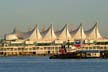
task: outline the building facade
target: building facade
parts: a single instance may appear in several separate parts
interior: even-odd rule
[[[12,55],[48,55],[57,54],[61,53],[58,51],[60,50],[62,45],[65,45],[65,47],[68,53],[69,52],[73,52],[77,50],[107,50],[108,48],[108,40],[107,38],[103,38],[100,33],[98,29],[98,27],[97,22],[92,28],[86,31],[83,28],[82,24],[80,24],[80,26],[74,30],[72,28],[69,32],[67,23],[62,29],[61,29],[55,32],[52,24],[50,25],[48,29],[45,30],[40,32],[40,30],[39,30],[37,25],[31,30],[27,32],[22,32],[16,29],[14,29],[12,33],[8,34],[7,33],[4,37],[4,40],[1,41],[0,51],[0,55],[7,55],[5,56]],[[81,47],[79,48],[75,47],[74,44],[75,40],[79,40],[81,43]]]

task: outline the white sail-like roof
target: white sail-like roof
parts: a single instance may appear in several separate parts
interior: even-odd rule
[[[23,40],[29,37],[31,33],[31,31],[27,32],[22,32],[16,28],[15,27],[12,33],[13,34],[17,34],[15,35],[19,38],[17,39],[23,39]]]
[[[91,40],[101,39],[102,37],[99,32],[97,22],[92,28],[87,31],[86,30],[87,39],[93,39]]]
[[[17,40],[18,38],[16,34],[7,34],[5,37],[6,40]]]
[[[25,32],[20,32],[19,30],[15,29],[12,31],[14,32],[6,36],[7,39],[11,39],[12,41],[12,37],[14,40],[16,35],[17,40],[18,39],[27,40],[29,39],[30,41],[34,41],[34,42],[42,39],[42,37],[37,26],[37,24],[31,31]],[[14,37],[12,36],[13,34],[14,36]]]
[[[52,41],[56,39],[56,37],[53,27],[53,25],[51,24],[48,29],[42,32],[43,39],[41,40],[46,41]]]
[[[19,30],[15,28],[12,33],[8,34],[5,35],[5,39],[7,40],[11,40],[9,41],[14,40],[21,40],[25,41],[29,40],[35,42],[51,42],[55,40],[56,41],[60,41],[58,42],[62,41],[61,42],[70,40],[71,41],[79,39],[84,40],[86,39],[89,40],[87,39],[92,40],[98,40],[103,39],[99,32],[97,22],[92,28],[87,31],[84,32],[84,30],[82,24],[80,24],[80,26],[76,29],[69,32],[67,23],[62,29],[55,32],[54,33],[53,25],[51,24],[48,29],[47,29],[40,33],[39,29],[38,29],[37,25],[31,30],[26,32],[22,32]]]
[[[86,34],[85,36],[84,30],[82,24],[80,24],[80,26],[76,29],[75,30],[70,32],[72,36],[73,37],[71,38],[75,40],[76,39],[82,39],[80,40],[85,39],[86,39]]]
[[[15,40],[19,39],[18,36],[18,34],[21,32],[16,28],[14,28],[13,32],[5,35],[5,39],[8,40]]]
[[[59,37],[56,39],[66,41],[71,39],[71,36],[68,29],[68,25],[66,24],[61,30],[56,32],[57,37]]]
[[[36,27],[30,32],[27,33],[30,34],[28,38],[29,40],[34,41],[38,41],[42,39],[42,37],[36,24]]]

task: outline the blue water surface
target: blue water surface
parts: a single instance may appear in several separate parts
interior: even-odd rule
[[[0,72],[108,72],[108,59],[49,59],[49,57],[47,56],[20,56],[16,57],[0,57]]]

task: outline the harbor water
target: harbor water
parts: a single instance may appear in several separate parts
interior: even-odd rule
[[[108,72],[108,59],[49,59],[49,57],[47,56],[20,56],[16,57],[12,56],[14,57],[0,57],[0,72]]]

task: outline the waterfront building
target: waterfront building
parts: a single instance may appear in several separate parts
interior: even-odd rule
[[[27,32],[22,32],[19,30],[15,28],[12,33],[7,34],[4,36],[4,40],[2,40],[0,46],[1,44],[0,49],[0,55],[46,55],[55,54],[59,54],[59,53],[61,46],[61,45],[65,45],[67,52],[71,52],[78,51],[78,50],[84,52],[82,51],[97,51],[94,53],[95,52],[91,53],[94,55],[94,54],[99,56],[99,52],[104,50],[108,50],[108,38],[103,38],[100,33],[98,29],[98,27],[97,22],[93,27],[86,31],[83,29],[83,25],[81,24],[80,23],[79,27],[74,30],[72,28],[69,32],[68,28],[68,24],[64,24],[66,25],[61,29],[57,31],[54,30],[53,25],[52,23],[46,30],[42,31],[39,30],[37,25],[31,30]],[[78,48],[74,46],[74,42],[77,40],[81,41],[81,48]],[[88,53],[89,56],[89,52]]]

